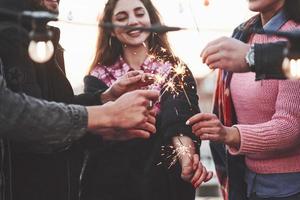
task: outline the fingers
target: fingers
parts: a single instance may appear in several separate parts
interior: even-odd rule
[[[217,53],[221,52],[220,51],[218,46],[216,45],[212,46],[210,46],[205,49],[204,50],[201,56],[202,58],[202,62],[207,64],[208,65],[209,65],[208,61],[210,61],[210,63],[214,61],[216,61],[220,59],[221,55]]]
[[[143,71],[141,70],[133,70],[135,71],[131,71],[127,72],[125,76],[127,76],[127,78],[129,78],[141,75],[143,74]]]
[[[224,61],[225,60],[218,60],[215,62],[213,62],[209,64],[207,64],[210,69],[218,69],[216,68],[226,69],[226,65]]]
[[[142,138],[146,139],[150,137],[151,133],[145,130],[139,129],[135,129],[137,130],[128,130],[127,135],[128,135],[127,139]]]
[[[153,116],[154,117],[155,117],[157,113],[155,108],[154,108],[150,110],[149,111],[149,115]]]
[[[124,80],[123,84],[128,86],[131,85],[132,85],[139,82],[142,78],[142,75],[136,75],[138,76],[129,77]]]
[[[137,129],[144,130],[151,133],[155,133],[156,131],[155,123],[151,123],[148,122],[144,123],[143,123],[136,127],[139,128]]]
[[[197,162],[196,164],[195,162],[197,169],[196,167],[195,172],[190,182],[191,182],[191,183],[195,188],[195,183],[198,181],[201,176],[203,168],[202,164],[200,163],[202,162]]]
[[[188,182],[190,181],[192,177],[194,172],[191,160],[190,159],[189,164],[185,163],[186,164],[182,164],[182,168],[181,177],[183,180]]]
[[[209,171],[207,175],[205,180],[203,181],[206,182],[207,182],[212,179],[213,175],[213,172]]]
[[[210,42],[205,46],[200,55],[202,58],[204,54],[207,50],[208,49],[213,46],[217,46],[223,41],[227,39],[229,37],[221,37],[217,39]]]
[[[148,117],[148,121],[147,122],[151,124],[155,124],[156,123],[156,119],[154,115],[149,115]]]
[[[149,100],[156,101],[157,101],[158,97],[159,97],[159,93],[158,91],[150,90],[137,90],[137,91],[139,95],[144,97],[145,98]]]
[[[150,73],[143,73],[142,76],[142,81],[144,82],[148,82],[149,81],[153,83],[154,81],[154,75]]]
[[[220,136],[217,134],[205,133],[199,134],[199,139],[204,140],[216,141],[220,142]]]
[[[199,155],[198,154],[194,154],[193,157],[193,169],[196,170],[198,166],[198,164],[200,161]]]
[[[200,186],[205,179],[206,181],[208,173],[205,167],[201,165],[203,164],[199,163],[199,171],[201,170],[201,174],[200,177],[197,178],[196,181],[192,182],[193,186],[196,188]],[[201,169],[202,168],[202,171]]]
[[[215,114],[207,113],[199,113],[195,115],[190,118],[186,121],[186,125],[192,125],[201,121],[206,120],[216,119],[217,118]]]
[[[189,182],[190,178],[191,179],[194,172],[193,167],[193,157],[192,157],[189,155],[183,155],[180,159],[179,161],[181,165],[181,178],[185,181]]]
[[[204,121],[199,121],[199,122],[194,124],[192,127],[192,132],[195,133],[199,130],[205,127],[205,128],[210,127],[217,127],[219,124],[219,120],[217,119],[214,119],[207,121],[208,120]]]

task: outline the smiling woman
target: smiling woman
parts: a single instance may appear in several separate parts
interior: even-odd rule
[[[224,35],[229,36],[236,25],[253,14],[247,8],[247,2],[238,0],[225,1],[223,0],[211,0],[209,6],[204,6],[202,0],[153,0],[153,4],[157,7],[164,20],[165,24],[172,26],[188,27],[189,30],[168,34],[171,44],[175,53],[185,61],[190,67],[196,79],[202,79],[210,72],[208,67],[204,66],[201,62],[199,55],[205,44],[213,39]],[[97,26],[80,26],[73,24],[64,24],[60,26],[62,32],[61,43],[65,50],[65,58],[67,75],[73,87],[77,93],[83,90],[83,78],[86,74],[94,56],[97,36]],[[60,17],[71,22],[82,22],[90,24],[97,24],[97,19],[108,0],[61,0],[60,9]],[[201,107],[203,111],[211,111],[211,102],[212,92],[214,88],[214,79],[210,76],[201,83],[198,88],[201,93]],[[211,170],[214,169],[211,158],[206,161],[209,165]],[[203,151],[204,156],[209,154],[208,148]]]
[[[181,57],[190,67],[193,73],[196,78],[204,78],[210,72],[209,68],[202,64],[199,57],[200,53],[207,41],[223,36],[229,36],[234,27],[242,20],[249,18],[253,13],[249,12],[246,1],[234,0],[231,1],[217,0],[210,1],[210,6],[204,6],[200,0],[153,0],[153,4],[157,7],[164,20],[167,25],[174,26],[188,27],[188,30],[169,34],[170,42],[175,53]],[[62,33],[61,38],[61,43],[65,50],[65,58],[67,75],[74,88],[76,93],[82,91],[83,78],[86,74],[94,56],[97,30],[97,26],[81,26],[63,23],[59,25]],[[60,18],[73,22],[82,22],[90,24],[96,24],[98,17],[101,13],[107,0],[91,0],[87,1],[83,0],[61,0],[60,5]],[[212,90],[214,86],[209,82],[204,90]],[[74,48],[74,42],[76,42],[76,48]],[[236,7],[240,8],[238,10],[234,9]]]

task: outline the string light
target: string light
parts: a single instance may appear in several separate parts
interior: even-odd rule
[[[20,22],[30,20],[32,25],[32,29],[29,34],[30,42],[28,48],[28,54],[32,60],[38,63],[43,63],[48,61],[53,56],[54,52],[54,47],[52,41],[51,41],[53,33],[47,26],[48,21],[58,21],[58,16],[49,12],[43,11],[29,11],[17,12],[6,9],[0,8],[0,15],[10,20]]]
[[[209,0],[204,0],[203,4],[205,5],[203,6],[209,6],[210,2]]]
[[[290,79],[300,79],[300,59],[290,59],[286,57],[285,59],[284,57],[283,66],[283,71],[286,77]]]

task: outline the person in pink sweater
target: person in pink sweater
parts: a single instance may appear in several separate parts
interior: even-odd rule
[[[277,200],[292,200],[300,199],[300,84],[300,80],[267,80],[255,81],[255,73],[251,72],[243,73],[231,73],[220,69],[215,98],[215,105],[214,110],[216,114],[202,113],[195,115],[186,122],[192,126],[193,133],[201,139],[225,144],[230,156],[244,155],[246,167],[244,174],[235,174],[235,176],[241,176],[245,180],[246,186],[245,194],[240,197],[235,197],[229,192],[237,186],[233,184],[227,188],[230,181],[226,180],[224,185],[228,190],[224,192],[224,199]],[[290,6],[297,1],[287,0],[249,0],[249,9],[253,11],[259,12],[259,14],[240,26],[234,34],[235,37],[249,44],[260,43],[268,43],[280,41],[285,39],[279,37],[255,34],[246,35],[242,30],[249,28],[263,28],[264,30],[287,31],[297,29],[300,25],[293,20],[289,14],[289,9],[298,9],[300,8]],[[204,48],[202,55],[204,62],[218,63],[218,56],[221,57],[227,51],[220,51],[225,46],[219,44],[225,38],[221,38],[210,43]],[[230,57],[235,57],[239,55],[233,55]]]

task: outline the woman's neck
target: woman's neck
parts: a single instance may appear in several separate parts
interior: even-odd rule
[[[282,9],[283,9],[284,4],[284,0],[282,3],[275,4],[266,10],[260,13],[261,21],[263,26],[275,15]]]
[[[141,66],[147,57],[148,55],[148,47],[144,45],[139,45],[141,46],[123,46],[123,57],[126,63],[133,69],[137,70],[141,69]]]

